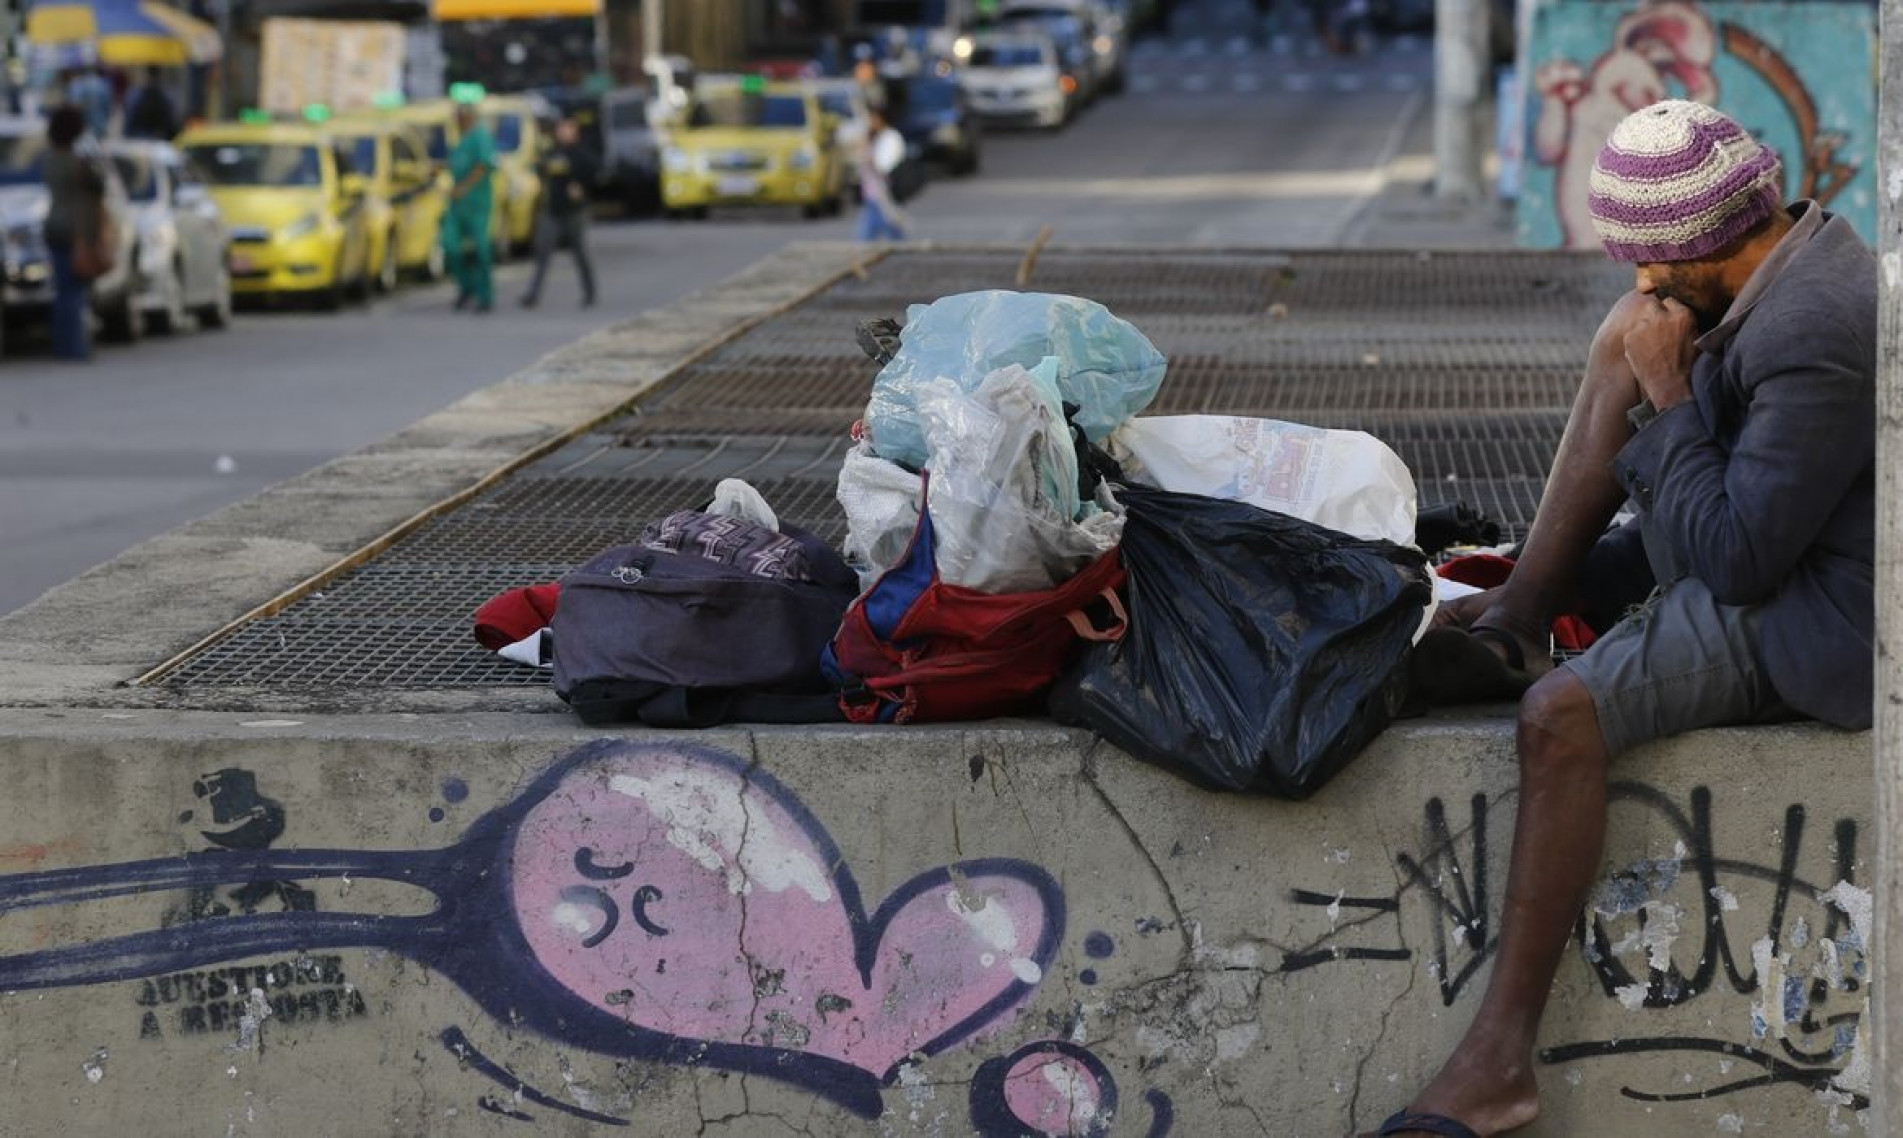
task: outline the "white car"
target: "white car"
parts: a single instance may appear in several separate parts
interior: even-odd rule
[[[49,202],[43,176],[47,147],[45,121],[28,118],[0,118],[0,254],[4,260],[4,318],[9,322],[44,322],[53,298],[51,266],[42,234]],[[114,168],[90,139],[81,139],[80,152],[98,161],[105,180],[104,208],[111,219],[117,244],[111,270],[91,284],[92,305],[102,322],[105,339],[125,342],[139,339],[145,327],[138,301],[142,280],[138,264],[138,230],[124,188]]]
[[[959,62],[958,78],[972,113],[988,122],[1057,128],[1067,123],[1077,94],[1075,82],[1061,68],[1054,42],[1048,35],[1025,32],[980,34],[961,39],[954,47],[954,56]]]
[[[105,147],[126,189],[139,231],[140,268],[144,283],[138,302],[149,326],[158,331],[177,331],[190,313],[202,328],[223,328],[231,319],[231,293],[228,258],[230,237],[221,212],[201,179],[178,151],[166,143],[115,141]]]

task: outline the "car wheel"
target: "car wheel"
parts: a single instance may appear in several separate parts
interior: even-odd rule
[[[973,146],[954,167],[954,177],[966,177],[976,174],[980,167],[980,156],[978,150]]]
[[[131,344],[142,338],[145,330],[144,316],[128,281],[128,287],[114,302],[111,308],[102,314],[103,338],[111,342]]]
[[[315,294],[314,298],[316,306],[320,311],[335,312],[341,308],[345,299],[345,288],[341,277],[334,277],[330,284]]]
[[[166,306],[159,311],[147,314],[146,318],[152,331],[161,334],[174,334],[181,330],[187,316],[187,309],[185,304],[182,266],[175,263],[169,271],[169,279],[163,290],[167,299]]]

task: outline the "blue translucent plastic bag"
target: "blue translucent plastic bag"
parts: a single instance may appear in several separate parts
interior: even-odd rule
[[[1034,370],[1046,356],[1058,359],[1057,382],[1063,401],[1081,408],[1073,421],[1096,443],[1150,404],[1164,377],[1166,359],[1142,333],[1095,302],[1071,296],[992,290],[953,295],[908,309],[899,351],[877,376],[865,418],[869,436],[877,456],[918,471],[930,458],[916,405],[921,385],[949,378],[969,393],[995,371],[1012,364]]]

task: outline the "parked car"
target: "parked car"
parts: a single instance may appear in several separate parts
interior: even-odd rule
[[[269,298],[306,297],[329,309],[338,306],[346,295],[361,297],[368,292],[371,272],[367,182],[350,174],[348,158],[331,135],[310,125],[246,122],[189,128],[176,143],[206,179],[231,231],[230,273],[235,294]]]
[[[1056,128],[1067,124],[1075,104],[1076,84],[1060,67],[1055,41],[1044,33],[1021,31],[983,33],[960,40],[954,51],[961,64],[956,74],[972,113],[985,120],[1002,124]]]
[[[959,84],[955,80],[931,76],[919,76],[906,81],[898,90],[895,127],[906,137],[909,152],[924,160],[942,164],[955,176],[965,176],[976,172],[980,163],[980,127]]]
[[[552,117],[553,109],[547,101],[532,95],[492,95],[482,100],[482,112],[495,137],[499,170],[496,192],[504,212],[504,238],[508,252],[524,251],[532,244],[542,188],[537,168],[544,144],[542,122]]]
[[[445,274],[445,256],[438,236],[449,201],[448,178],[428,160],[422,138],[412,127],[383,118],[355,117],[335,120],[329,125],[349,159],[352,171],[367,182],[366,210],[371,231],[370,264],[376,267],[374,281],[380,292],[393,290],[401,274],[412,274],[433,282]]]
[[[137,225],[142,287],[138,301],[148,327],[161,332],[178,331],[189,313],[201,328],[223,328],[230,323],[232,301],[228,258],[229,234],[221,212],[202,179],[178,151],[166,142],[114,141],[105,147],[127,192]]]
[[[1035,30],[1050,36],[1056,48],[1059,66],[1063,74],[1074,82],[1073,101],[1079,107],[1091,104],[1104,89],[1111,76],[1108,63],[1097,52],[1092,7],[1085,3],[1041,3],[1019,0],[1015,6],[1006,7],[999,13],[998,22],[1005,29]]]
[[[652,119],[650,88],[644,84],[613,89],[603,96],[601,106],[602,143],[603,155],[601,192],[622,202],[630,212],[642,212],[653,207],[660,199],[660,146]]]
[[[46,321],[52,298],[51,266],[42,231],[50,200],[43,180],[47,147],[45,122],[28,118],[0,118],[0,225],[4,225],[4,317],[10,322]],[[139,228],[117,170],[92,141],[81,141],[85,151],[98,160],[105,183],[104,207],[110,219],[117,243],[112,270],[92,283],[92,302],[106,339],[124,342],[139,339],[145,328],[139,299],[144,284],[140,273]]]
[[[666,210],[677,216],[703,217],[712,205],[739,204],[800,206],[809,218],[838,212],[843,205],[848,161],[836,144],[837,119],[823,110],[812,87],[802,84],[765,82],[750,78],[744,80],[702,79],[682,121],[670,125],[663,151],[662,199]]]

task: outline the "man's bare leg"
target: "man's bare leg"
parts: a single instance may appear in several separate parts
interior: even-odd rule
[[[1633,433],[1626,414],[1644,398],[1625,356],[1624,334],[1635,312],[1656,302],[1635,291],[1622,298],[1606,316],[1594,338],[1585,374],[1521,555],[1505,585],[1448,607],[1436,623],[1489,628],[1511,635],[1520,644],[1528,666],[1536,675],[1550,667],[1547,643],[1551,620],[1568,608],[1577,594],[1577,576],[1588,554],[1625,499],[1625,492],[1612,476],[1610,463]]]
[[[1499,938],[1486,991],[1470,1026],[1452,1056],[1409,1108],[1458,1120],[1485,1137],[1529,1124],[1538,1114],[1538,1093],[1532,1067],[1537,1030],[1558,966],[1576,920],[1599,873],[1606,827],[1607,754],[1590,693],[1569,671],[1555,671],[1538,681],[1522,700],[1516,737],[1520,761],[1520,797]]]

